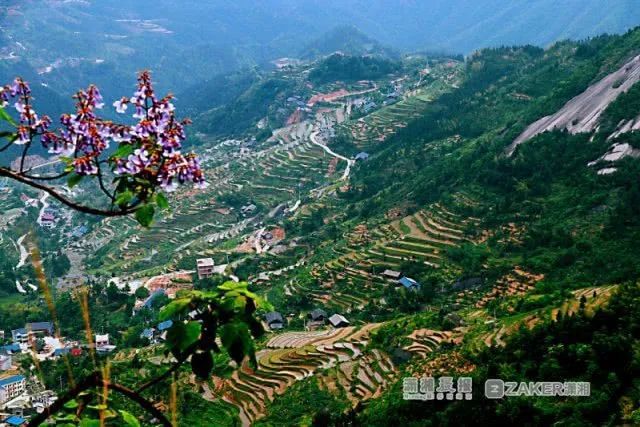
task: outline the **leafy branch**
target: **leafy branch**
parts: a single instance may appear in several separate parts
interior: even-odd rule
[[[30,421],[29,427],[34,427],[41,424],[51,416],[65,409],[76,409],[78,404],[68,405],[80,398],[83,407],[74,415],[65,415],[62,419],[70,423],[78,422],[81,413],[91,396],[87,397],[85,392],[105,386],[135,402],[150,415],[166,426],[172,425],[167,418],[148,400],[142,396],[149,389],[167,379],[178,370],[190,359],[191,370],[198,378],[205,380],[209,378],[214,367],[213,353],[220,353],[224,350],[239,366],[246,358],[252,366],[256,367],[255,348],[253,338],[258,338],[265,333],[260,321],[254,315],[258,308],[268,310],[273,308],[257,295],[249,290],[246,282],[237,283],[228,281],[212,291],[194,291],[180,292],[174,300],[161,309],[160,320],[173,320],[173,324],[167,332],[166,354],[172,354],[176,360],[166,371],[143,384],[134,390],[104,378],[100,372],[95,372],[85,378],[63,396]],[[223,349],[215,342],[219,338]]]

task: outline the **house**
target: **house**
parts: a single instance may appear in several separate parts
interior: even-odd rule
[[[320,309],[315,309],[309,313],[308,316],[311,321],[311,322],[318,323],[324,323],[327,318],[327,314],[324,310]]]
[[[154,335],[154,329],[152,328],[147,328],[143,330],[140,336],[141,338],[145,338],[149,340],[149,341],[153,341]]]
[[[114,345],[110,345],[109,338],[109,334],[105,334],[101,335],[96,333],[95,338],[95,344],[96,350],[100,353],[109,353],[115,350],[116,346]]]
[[[355,157],[355,161],[365,161],[369,158],[369,154],[366,152],[359,152]]]
[[[387,278],[395,280],[399,280],[402,275],[402,273],[398,271],[387,269],[383,271],[382,275]]]
[[[53,354],[53,358],[55,358],[66,355],[69,355],[71,349],[68,347],[61,347],[63,348],[58,348],[54,350]]]
[[[20,353],[21,349],[20,344],[16,343],[12,343],[14,344],[5,345],[0,347],[0,352],[2,352],[8,354],[13,354]]]
[[[377,105],[375,102],[369,101],[363,107],[364,112],[367,113],[373,109],[375,109]]]
[[[203,258],[197,260],[197,268],[198,278],[201,279],[205,278],[210,277],[214,274],[214,262],[212,258]]]
[[[4,419],[0,425],[15,426],[21,426],[26,424],[26,420],[25,419],[21,417],[16,415],[13,415],[9,417],[5,419]]]
[[[257,209],[257,206],[254,204],[248,204],[250,205],[242,206],[240,210],[243,215],[254,213]]]
[[[162,322],[157,325],[157,329],[159,332],[163,332],[167,330],[173,326],[173,322],[172,320],[168,320]]]
[[[273,330],[282,329],[284,326],[284,320],[282,315],[278,312],[270,312],[265,314],[265,320],[269,328],[269,329]]]
[[[4,403],[24,393],[26,389],[26,378],[21,375],[14,375],[0,379],[0,403]]]
[[[2,354],[1,356],[0,354],[0,371],[6,371],[11,369],[12,367],[12,359],[11,355],[6,354]]]
[[[399,281],[398,279],[398,283],[405,287],[407,289],[415,290],[420,288],[420,284],[416,281],[415,280],[405,276],[403,276]]]
[[[349,326],[349,321],[343,316],[339,314],[335,314],[328,318],[330,324],[334,327],[336,328]]]
[[[54,327],[52,322],[34,322],[32,323],[27,323],[25,327],[31,334],[42,336],[52,336],[54,331]]]
[[[11,331],[12,339],[13,343],[20,344],[27,344],[29,339],[29,334],[26,329],[27,328],[19,328]]]
[[[55,228],[56,222],[56,220],[55,215],[49,212],[44,212],[41,217],[40,219],[40,223],[41,227],[52,229],[50,228]]]
[[[52,322],[34,322],[30,323],[27,323],[24,328],[19,328],[11,331],[13,343],[25,345],[29,343],[33,339],[40,337],[47,337],[53,335],[54,328]]]

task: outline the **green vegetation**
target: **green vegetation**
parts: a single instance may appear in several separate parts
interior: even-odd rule
[[[309,78],[313,83],[320,84],[336,81],[353,82],[361,80],[375,80],[400,70],[400,64],[391,60],[377,57],[367,56],[350,56],[342,54],[333,54],[322,61],[310,72]]]

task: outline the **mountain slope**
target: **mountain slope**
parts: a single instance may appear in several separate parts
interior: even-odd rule
[[[300,51],[299,57],[306,59],[312,59],[321,56],[327,55],[338,51],[348,55],[356,56],[369,55],[377,55],[391,57],[396,57],[399,55],[391,49],[383,46],[377,41],[371,38],[353,26],[346,25],[337,27],[309,43]]]

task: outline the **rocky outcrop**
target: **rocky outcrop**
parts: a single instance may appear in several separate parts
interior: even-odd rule
[[[506,152],[508,156],[512,155],[518,145],[543,132],[558,129],[564,129],[573,134],[585,132],[591,132],[596,129],[602,112],[621,94],[625,92],[640,80],[640,55],[635,57],[619,69],[590,86],[583,92],[569,101],[555,114],[541,118],[527,127],[524,132],[520,135],[507,147]]]

